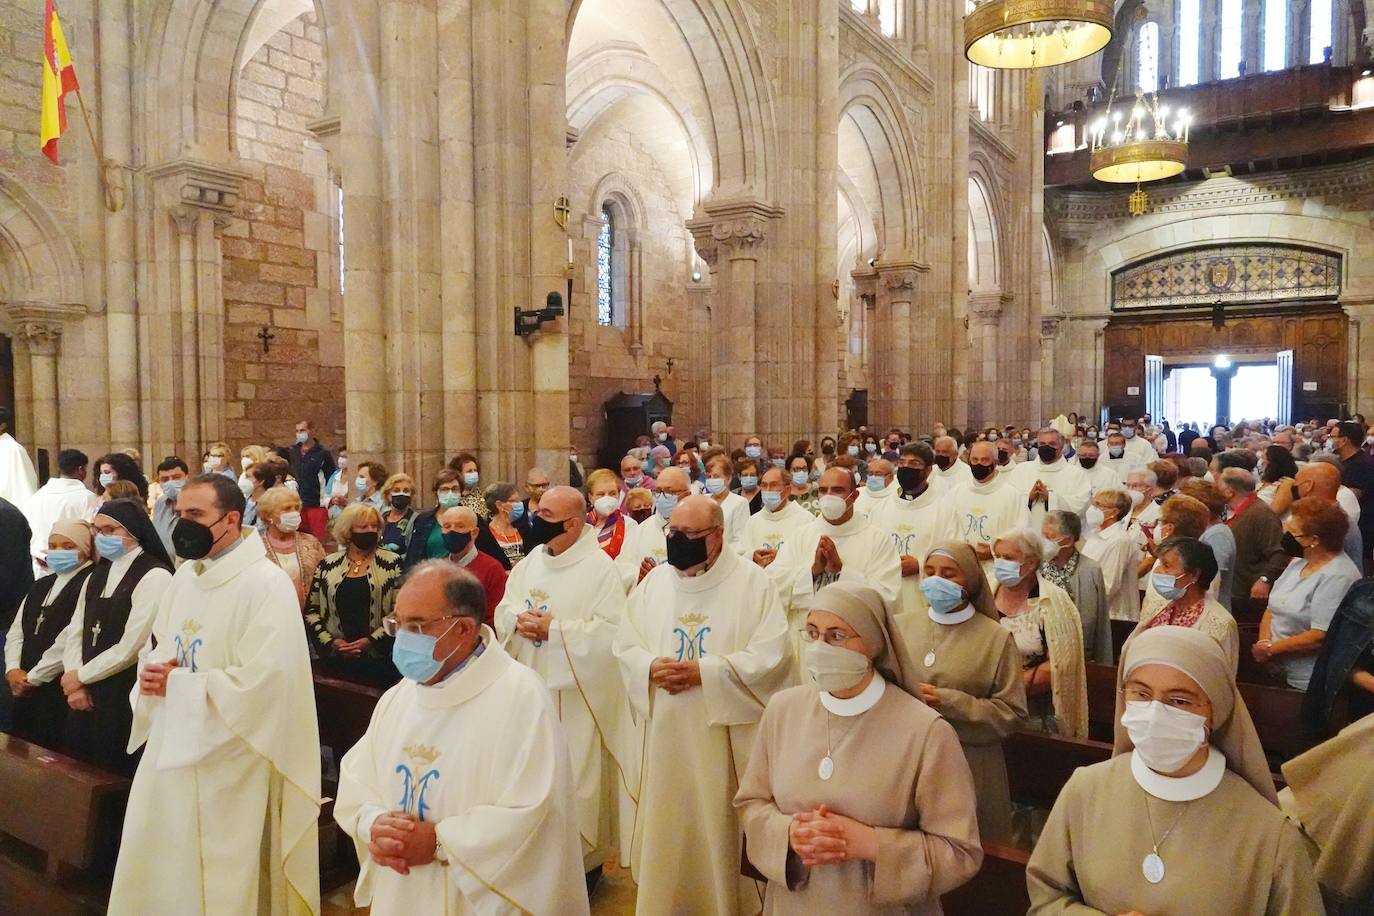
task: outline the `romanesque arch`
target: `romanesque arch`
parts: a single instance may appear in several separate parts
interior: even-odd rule
[[[877,221],[881,248],[891,255],[917,255],[921,233],[921,203],[923,184],[914,136],[890,79],[871,65],[859,64],[842,73],[838,95],[840,113],[841,167],[862,187],[861,172],[871,170],[872,188],[867,195],[869,208]],[[860,149],[867,151],[867,162],[846,162],[846,151],[853,153]]]

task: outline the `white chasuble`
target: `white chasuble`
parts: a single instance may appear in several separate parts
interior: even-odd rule
[[[652,559],[656,566],[666,563],[666,522],[661,515],[654,513],[627,535],[620,553],[614,563],[626,592],[630,591],[639,583],[639,572],[644,558]]]
[[[972,479],[954,488],[946,499],[952,522],[952,538],[976,548],[981,544],[990,550],[995,538],[1025,524],[1028,517],[1025,495],[1009,484],[1010,475],[999,471],[993,480],[981,484]],[[982,561],[984,574],[991,582],[993,560],[989,559]]]
[[[37,476],[27,451],[7,432],[0,434],[0,498],[6,499],[17,507],[22,507],[38,489]],[[43,532],[45,545],[48,532]]]
[[[775,512],[766,508],[750,517],[746,526],[744,542],[741,552],[744,559],[751,560],[754,552],[761,549],[780,551],[787,539],[816,518],[794,501],[789,500],[786,505]]]
[[[376,916],[409,916],[413,914],[587,914],[588,904],[578,837],[571,763],[549,692],[534,673],[513,661],[495,645],[495,633],[483,627],[486,650],[439,684],[425,687],[407,679],[388,690],[375,709],[366,734],[343,758],[334,818],[354,842],[361,865],[354,900]],[[407,876],[373,862],[368,853],[372,825],[380,814],[400,811],[435,824],[439,849],[435,862],[411,869]]]
[[[553,695],[556,713],[566,731],[576,788],[576,814],[589,870],[602,863],[610,843],[611,815],[616,807],[603,797],[603,769],[608,766],[623,807],[632,805],[638,774],[626,774],[619,763],[628,756],[624,748],[628,711],[612,648],[626,600],[612,560],[600,549],[595,528],[585,527],[577,541],[556,557],[549,554],[545,545],[537,548],[513,568],[494,616],[496,635],[511,656],[540,675]],[[528,610],[550,614],[549,639],[537,643],[516,634],[517,617]],[[630,810],[625,819],[627,826],[633,816]]]
[[[870,517],[871,525],[890,536],[899,559],[900,574],[900,556],[911,556],[922,565],[926,556],[936,545],[951,537],[955,523],[949,507],[949,489],[928,484],[927,488],[915,499],[906,499],[899,495],[880,504]],[[901,577],[899,604],[893,608],[894,613],[925,607],[919,589],[920,575]]]
[[[775,586],[764,571],[724,548],[712,568],[694,577],[683,577],[672,567],[655,569],[632,595],[616,641],[616,652],[633,710],[644,723],[639,812],[635,823],[630,862],[638,887],[637,914],[718,915],[759,912],[761,891],[740,875],[742,833],[732,802],[764,707],[772,694],[788,685],[791,674],[786,621]],[[674,695],[650,685],[649,667],[658,658],[699,662],[702,685]]]
[[[147,744],[131,789],[109,907],[109,914],[299,914],[320,912],[317,823],[320,806],[320,758],[312,675],[296,591],[288,576],[267,558],[259,534],[246,527],[237,546],[214,561],[184,563],[160,597],[153,628],[154,646],[143,662],[179,661],[167,681],[166,697],[143,696],[133,690],[134,717],[129,749]]]
[[[1027,524],[1038,529],[1043,523],[1046,511],[1069,511],[1083,517],[1089,502],[1090,483],[1085,471],[1076,464],[1071,464],[1061,457],[1052,463],[1029,462],[1016,466],[1009,480],[1009,484],[1018,491],[1021,499],[1026,500],[1037,481],[1043,482],[1049,494],[1048,508],[1043,500],[1037,500],[1034,506],[1029,509]]]

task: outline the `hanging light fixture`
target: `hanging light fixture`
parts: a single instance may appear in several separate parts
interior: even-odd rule
[[[995,69],[1026,69],[1055,66],[1085,58],[1103,49],[1111,39],[1113,31],[1113,3],[1108,0],[988,0],[972,8],[964,20],[965,57],[973,64]]]
[[[1157,92],[1140,91],[1125,118],[1121,108],[1114,108],[1122,63],[1126,56],[1123,49],[1105,114],[1088,127],[1091,149],[1090,168],[1094,178],[1105,183],[1135,183],[1136,189],[1128,199],[1128,210],[1132,216],[1144,215],[1148,208],[1148,196],[1141,186],[1143,182],[1162,180],[1182,173],[1186,167],[1192,115],[1184,108],[1173,109],[1161,104]]]

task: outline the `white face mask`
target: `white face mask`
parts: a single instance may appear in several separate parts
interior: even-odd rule
[[[1145,495],[1137,490],[1131,489],[1126,491],[1133,507],[1139,506],[1145,500]]]
[[[277,526],[281,531],[289,533],[294,532],[299,528],[301,521],[301,513],[298,511],[282,512],[278,520]]]
[[[614,496],[607,496],[598,497],[594,502],[594,507],[597,513],[603,517],[607,517],[615,511],[619,504],[618,499]]]
[[[845,498],[837,495],[822,495],[819,500],[819,507],[824,518],[832,522],[839,520],[845,513],[849,505]]]
[[[1184,766],[1207,741],[1206,719],[1202,716],[1155,701],[1128,701],[1121,720],[1140,758],[1150,769],[1163,774],[1175,772]]]
[[[238,485],[245,498],[250,497],[255,487],[255,482],[250,478],[244,477],[239,480]]]
[[[807,671],[820,689],[830,693],[851,689],[859,683],[868,672],[870,665],[869,660],[861,653],[829,644],[820,639],[806,644],[804,655],[804,662]]]
[[[253,464],[253,460],[249,457],[241,457],[241,464],[242,468],[246,470],[248,468]]]
[[[1086,511],[1085,520],[1088,526],[1094,529],[1101,528],[1105,521],[1105,515],[1102,509],[1095,505],[1090,505]]]

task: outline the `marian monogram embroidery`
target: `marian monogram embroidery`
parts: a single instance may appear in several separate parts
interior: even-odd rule
[[[425,795],[432,781],[437,781],[440,777],[440,770],[433,765],[442,752],[421,744],[405,746],[403,749],[411,764],[398,764],[394,771],[402,776],[402,794],[397,806],[400,811],[414,815],[421,821],[427,820],[426,813],[429,809],[425,801]]]
[[[991,541],[991,535],[985,530],[990,516],[984,514],[965,513],[963,536],[966,538],[976,532],[981,541],[986,542]]]
[[[525,600],[525,611],[543,614],[550,614],[548,606],[549,595],[541,590],[531,588]],[[543,640],[534,640],[533,645],[537,648],[543,645]]]
[[[912,556],[912,546],[918,534],[909,526],[904,525],[899,527],[892,535],[898,554],[902,556]]]
[[[195,636],[202,628],[195,620],[189,620],[182,626],[182,632],[173,638],[177,649],[177,662],[179,666],[193,673],[198,670],[196,659],[197,651],[203,644],[203,640]]]
[[[703,625],[710,619],[706,615],[691,614],[678,618],[679,627],[675,627],[673,631],[678,637],[677,662],[699,660],[706,656],[705,641],[706,634],[711,631],[711,627]]]

